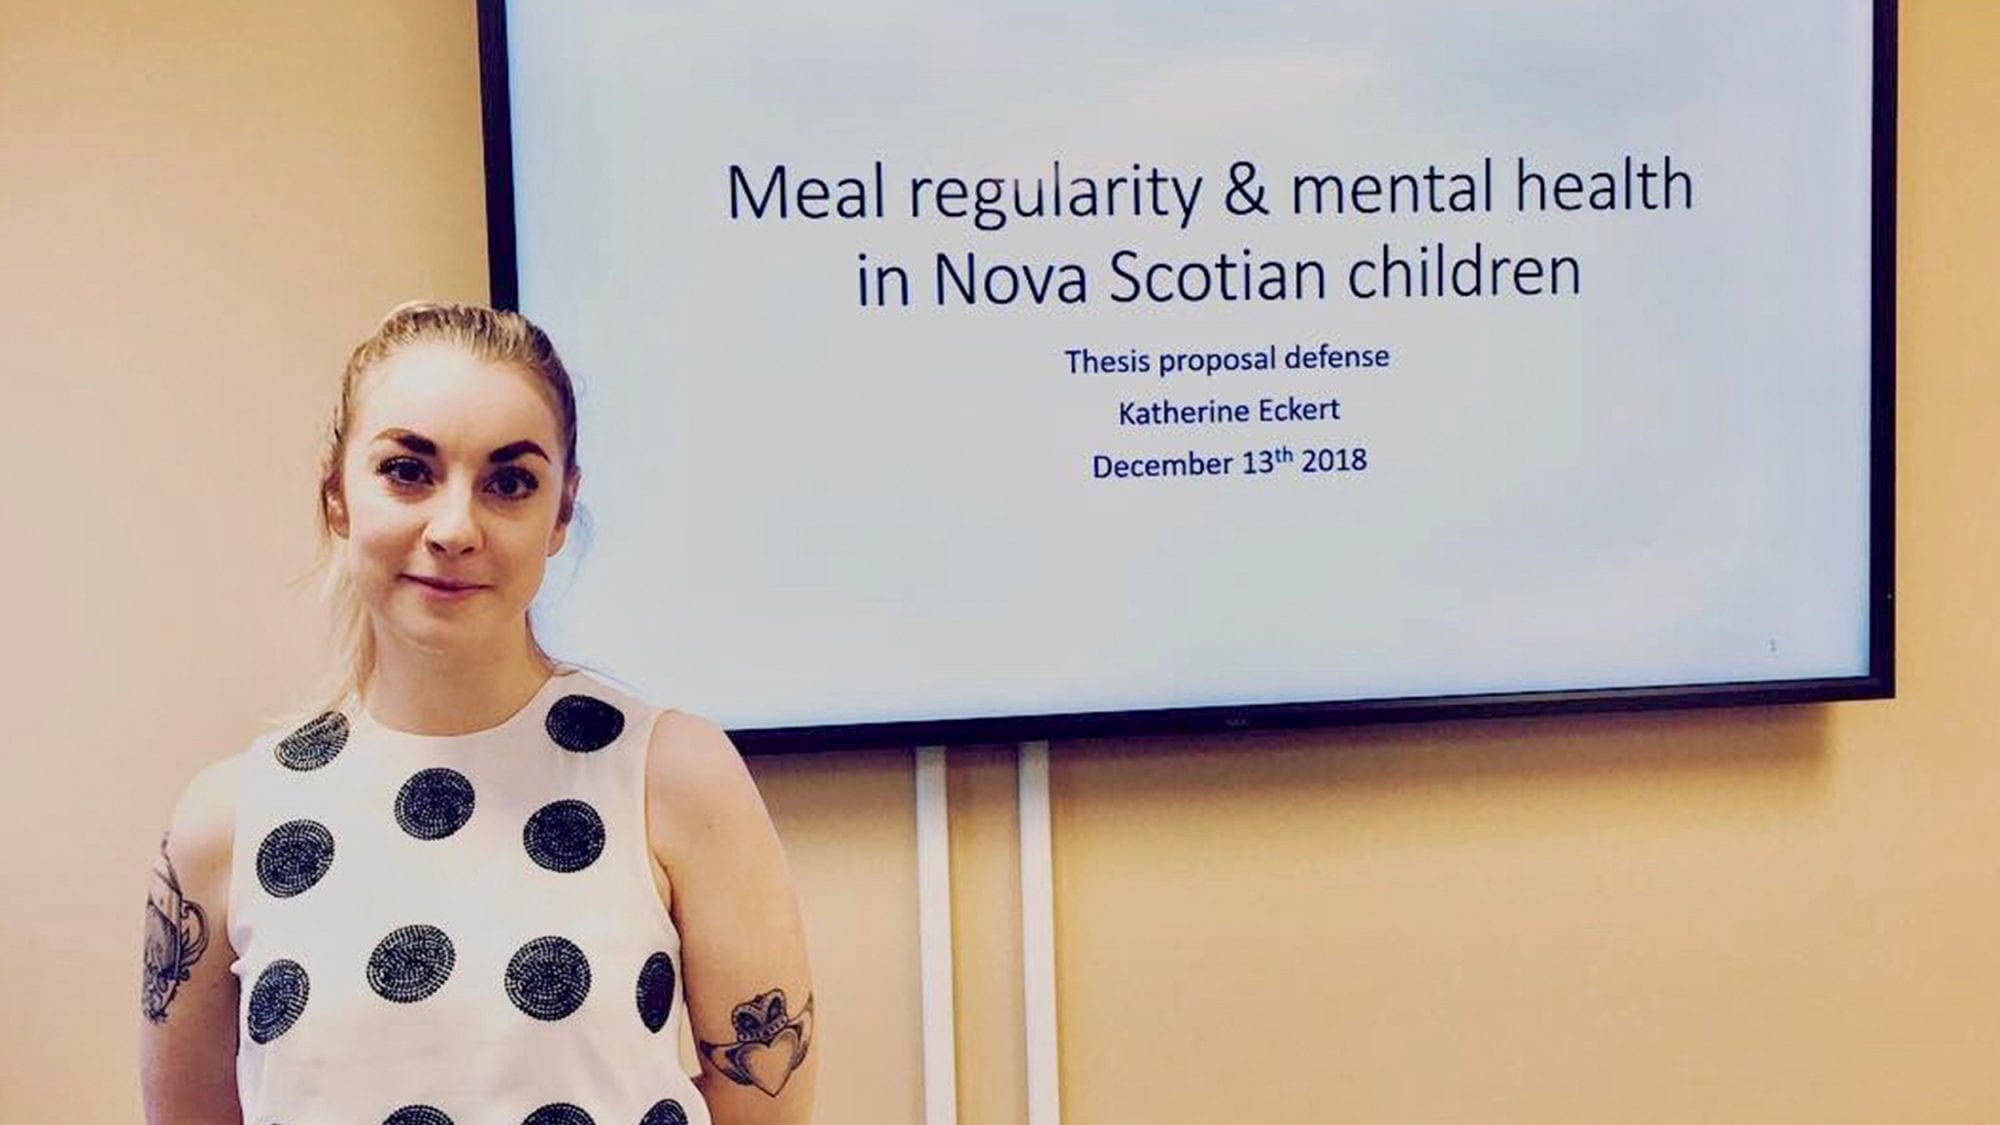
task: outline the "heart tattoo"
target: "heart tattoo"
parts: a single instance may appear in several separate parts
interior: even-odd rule
[[[726,1044],[699,1041],[701,1056],[707,1064],[739,1085],[752,1086],[775,1098],[806,1057],[811,1037],[813,1001],[810,995],[796,1017],[789,1014],[785,994],[775,988],[735,1007],[730,1018],[737,1040]]]

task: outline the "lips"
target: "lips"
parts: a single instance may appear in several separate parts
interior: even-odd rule
[[[403,577],[426,587],[444,592],[461,592],[485,588],[481,585],[454,579],[436,578],[407,574]]]

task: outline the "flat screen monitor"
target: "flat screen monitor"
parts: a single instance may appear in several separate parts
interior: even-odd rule
[[[631,4],[509,0],[480,11],[493,298],[546,327],[580,383],[580,460],[591,535],[548,583],[536,619],[548,648],[720,722],[751,750],[991,741],[1536,712],[1884,697],[1891,691],[1895,4],[1889,0],[1688,0],[1170,4],[972,0]]]

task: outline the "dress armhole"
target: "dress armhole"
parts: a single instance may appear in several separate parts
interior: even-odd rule
[[[671,708],[652,708],[637,756],[639,761],[636,780],[637,822],[640,827],[640,857],[644,863],[639,870],[642,886],[654,916],[669,937],[676,962],[680,960],[680,936],[667,903],[662,902],[654,877],[654,870],[658,863],[652,850],[653,828],[651,792],[653,773],[652,752],[659,726],[671,712]],[[670,895],[679,896],[669,873],[666,877]]]
[[[255,781],[255,769],[260,756],[269,753],[276,737],[268,735],[258,738],[248,747],[227,760],[235,773],[232,801],[229,812],[229,836],[230,856],[223,897],[226,924],[223,929],[223,936],[234,958],[228,968],[242,981],[245,943],[238,939],[244,914],[238,909],[241,902],[240,886],[245,865],[255,861],[244,852],[246,810],[251,803],[246,797],[246,791]]]

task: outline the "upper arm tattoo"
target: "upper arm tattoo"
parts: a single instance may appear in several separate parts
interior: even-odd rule
[[[167,850],[167,837],[163,835],[146,907],[143,968],[141,984],[142,1011],[147,1018],[156,1023],[165,1021],[168,1007],[181,984],[188,980],[193,965],[207,949],[209,938],[207,918],[202,908],[183,894]]]
[[[773,989],[736,1006],[730,1015],[736,1041],[724,1044],[698,1041],[701,1057],[708,1065],[737,1084],[755,1087],[775,1098],[795,1071],[804,1061],[811,1041],[813,1002],[810,993],[797,1016],[790,1015],[783,991]]]

